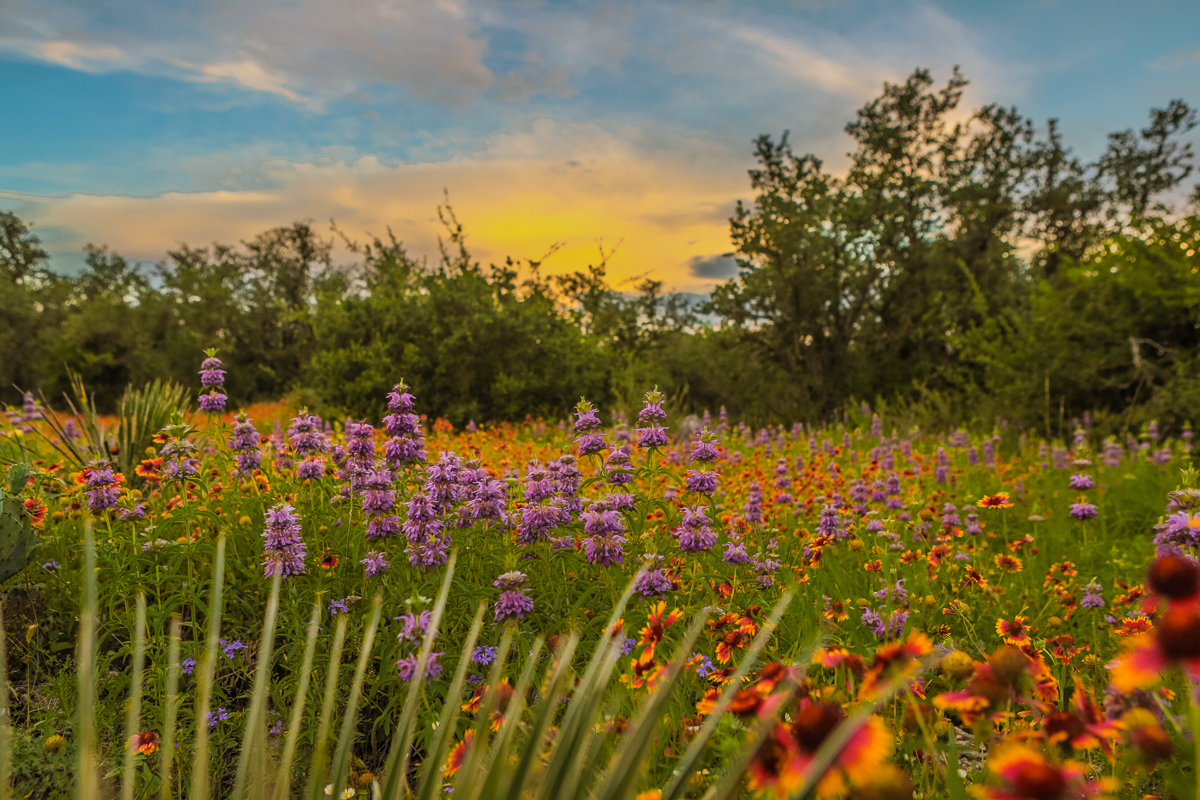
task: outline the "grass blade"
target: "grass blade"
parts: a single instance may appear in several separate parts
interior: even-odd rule
[[[321,604],[319,600],[314,603],[308,629],[305,652],[300,672],[300,681],[298,686],[283,750],[277,774],[273,800],[284,800],[290,794],[291,768],[298,741],[306,700],[319,627]]]
[[[84,595],[80,618],[80,628],[77,657],[77,674],[79,686],[79,718],[77,724],[79,735],[79,765],[76,783],[77,796],[82,800],[91,800],[99,796],[99,780],[94,725],[95,719],[96,671],[95,634],[97,600],[94,531],[92,520],[85,521],[84,562]]]
[[[349,766],[353,745],[354,731],[362,685],[371,654],[382,610],[382,594],[375,594],[373,612],[360,649],[359,659],[346,709],[343,715],[343,722],[333,762],[332,784],[334,796],[340,796],[349,772]]]
[[[484,778],[481,795],[486,798],[496,797],[503,793],[502,787],[509,776],[510,767],[507,761],[511,742],[520,726],[524,710],[525,700],[542,647],[542,640],[539,636],[533,644],[530,654],[521,672],[509,703],[503,714],[503,723],[491,745],[486,763],[482,771]],[[486,725],[490,715],[483,720]]]
[[[643,703],[638,715],[623,737],[608,771],[608,775],[598,792],[593,795],[598,800],[618,800],[630,793],[641,771],[638,766],[647,753],[651,738],[655,732],[697,638],[702,630],[706,619],[706,615],[698,615],[692,622],[686,635],[677,650],[677,654],[668,667],[667,677]]]
[[[461,786],[456,782],[455,791],[459,793],[461,800],[477,800],[483,789],[483,765],[488,762],[490,751],[486,746],[492,712],[496,710],[499,698],[499,692],[490,690],[500,684],[502,674],[513,639],[512,628],[506,628],[503,634],[485,684],[488,688],[484,696],[473,729],[474,741],[481,746],[474,746],[468,751],[465,763],[459,772]]]
[[[255,669],[255,676],[242,745],[239,758],[232,797],[236,799],[242,796],[251,757],[255,749],[265,747],[265,742],[260,739],[258,732],[265,704],[266,692],[271,671],[271,662],[282,575],[277,573],[273,578],[264,619],[264,625],[260,641],[259,654]]]
[[[457,553],[452,553],[447,563],[447,570],[433,610],[418,656],[417,670],[411,680],[405,703],[398,721],[385,769],[385,785],[382,796],[387,800],[399,800],[402,792],[407,794],[408,789],[406,776],[416,719],[416,703],[424,682],[426,667],[447,601],[456,562]]]
[[[181,620],[179,616],[172,616],[167,660],[167,687],[164,729],[160,751],[160,783],[159,796],[160,800],[168,800],[173,794],[171,790],[172,767],[175,759],[174,746],[179,699],[178,695],[180,643],[181,635]]]
[[[134,649],[130,693],[126,718],[124,765],[122,783],[122,800],[133,800],[135,787],[135,755],[134,738],[139,734],[143,672],[145,652],[146,600],[144,593],[139,593],[137,597],[137,606],[134,639]]]
[[[209,797],[208,774],[208,720],[216,663],[222,606],[225,549],[226,545],[225,533],[220,533],[218,540],[213,582],[208,609],[208,631],[199,686],[199,695],[195,720],[195,743],[190,800],[205,800]]]
[[[484,616],[487,606],[486,602],[481,602],[466,639],[461,646],[461,656],[449,689],[439,722],[433,745],[429,748],[423,768],[423,774],[418,784],[417,800],[431,800],[435,791],[434,786],[440,783],[438,775],[455,728],[454,722],[460,714],[459,705],[467,671],[470,665],[470,657],[483,624]]]
[[[329,731],[331,726],[340,674],[341,656],[349,620],[347,614],[340,614],[336,623],[320,717],[307,790],[308,796],[314,800],[320,800],[322,789],[321,784],[325,773]]]
[[[0,606],[0,800],[11,800],[12,794],[11,782],[12,766],[12,726],[7,694],[7,670],[3,614]]]
[[[779,601],[740,662],[737,670],[727,683],[718,702],[678,763],[675,773],[662,794],[662,800],[679,800],[685,790],[688,777],[692,772],[708,740],[716,729],[724,712],[741,686],[742,679],[749,673],[766,645],[794,596],[790,590]],[[819,645],[819,638],[805,655],[801,663],[807,664],[811,658],[811,651]]]

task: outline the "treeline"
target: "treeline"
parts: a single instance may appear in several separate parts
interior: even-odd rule
[[[639,393],[657,383],[680,411],[720,407],[754,422],[828,419],[850,402],[865,400],[937,425],[993,424],[997,417],[1059,437],[1084,410],[1115,432],[1153,420],[1179,429],[1200,409],[1200,218],[1181,209],[1194,156],[1185,136],[1197,125],[1196,111],[1180,100],[1153,111],[1145,129],[1111,134],[1101,156],[1086,163],[1069,150],[1053,120],[1039,131],[1015,109],[986,105],[964,120],[956,113],[966,81],[956,72],[942,88],[919,69],[863,107],[845,129],[854,145],[845,175],[829,174],[815,155],[796,156],[787,138],[759,137],[750,181],[756,200],[739,206],[730,226],[740,272],[697,308],[649,279],[629,295],[608,284],[604,259],[585,271],[544,277],[538,261],[482,265],[470,255],[464,231],[448,205],[440,209],[445,230],[440,257],[429,263],[413,259],[391,235],[355,243],[335,230],[356,260],[334,265],[333,242],[304,222],[266,232],[239,246],[181,247],[153,269],[141,269],[102,247],[88,246],[86,268],[78,277],[56,275],[30,226],[13,214],[0,214],[0,399],[16,404],[21,389],[61,396],[69,370],[79,374],[103,407],[111,407],[126,385],[163,377],[192,385],[202,349],[216,346],[229,368],[228,389],[233,404],[292,395],[315,410],[378,417],[385,393],[400,375],[417,388],[423,412],[460,423],[561,415],[583,394],[610,407],[632,408]]]

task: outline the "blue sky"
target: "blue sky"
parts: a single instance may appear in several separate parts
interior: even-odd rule
[[[1058,117],[1068,142],[1086,156],[1100,151],[1107,131],[1142,126],[1149,110],[1177,97],[1200,105],[1200,3],[1190,2],[784,2],[577,2],[470,0],[90,0],[8,0],[0,6],[0,79],[8,118],[0,130],[0,204],[33,220],[61,269],[77,268],[82,243],[96,241],[137,260],[158,261],[177,243],[232,242],[301,218],[324,225],[331,217],[355,237],[392,227],[417,255],[436,252],[436,206],[447,189],[481,258],[538,257],[556,243],[565,244],[546,265],[551,271],[578,268],[595,259],[600,245],[617,251],[611,269],[617,279],[648,273],[681,290],[704,291],[720,278],[719,255],[729,250],[727,217],[737,199],[751,197],[746,177],[754,136],[790,129],[796,149],[818,153],[836,170],[849,146],[841,130],[856,108],[917,66],[929,67],[941,82],[958,63],[972,82],[965,105],[1012,104],[1037,121]]]

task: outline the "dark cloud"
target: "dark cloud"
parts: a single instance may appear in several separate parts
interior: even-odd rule
[[[687,263],[688,272],[695,278],[724,280],[736,276],[738,269],[736,261],[731,253],[724,254],[692,257]]]

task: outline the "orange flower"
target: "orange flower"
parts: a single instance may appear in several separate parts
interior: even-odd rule
[[[448,757],[444,772],[444,777],[449,778],[456,774],[463,764],[473,742],[474,734],[474,730],[468,730],[465,734],[463,740],[455,744]]]
[[[164,458],[143,459],[135,468],[135,473],[150,483],[159,483],[162,479],[161,469]]]
[[[653,610],[649,614],[646,626],[640,632],[640,644],[648,645],[651,653],[664,636],[666,628],[672,625],[682,618],[682,612],[678,609],[674,609],[667,615],[665,601],[659,601]]]
[[[1022,744],[1011,744],[995,750],[988,761],[988,769],[998,780],[999,786],[982,788],[978,794],[988,800],[1040,800],[1044,798],[1077,797],[1101,794],[1114,788],[1114,783],[1110,778],[1089,782],[1086,777],[1088,769],[1084,764],[1069,761],[1059,766],[1048,761],[1042,754]]]
[[[24,506],[31,517],[31,523],[33,527],[41,527],[47,513],[47,506],[40,498],[32,497],[24,500]]]
[[[1130,639],[1124,652],[1111,671],[1111,681],[1116,688],[1123,692],[1152,687],[1160,681],[1163,672],[1173,666],[1179,666],[1191,677],[1200,677],[1200,613],[1196,609],[1179,606],[1168,610],[1150,631]]]
[[[331,572],[337,568],[340,562],[338,555],[330,551],[326,551],[320,563],[320,567],[327,573]]]
[[[976,503],[977,507],[988,508],[1009,508],[1013,505],[1007,492],[1000,492],[994,495],[984,496],[981,500]]]
[[[1000,618],[996,624],[996,633],[1003,637],[1005,642],[1011,645],[1018,646],[1029,641],[1028,628],[1026,624],[1026,618],[1022,616],[1017,616],[1011,621],[1006,621]]]
[[[1023,566],[1021,561],[1017,557],[1006,555],[996,555],[994,561],[995,565],[1003,571],[1016,573],[1022,571]]]
[[[143,733],[137,734],[131,737],[129,745],[135,752],[145,755],[150,755],[158,750],[159,734],[155,731],[148,731]]]
[[[860,690],[860,699],[875,699],[884,684],[894,681],[902,681],[907,684],[904,688],[913,688],[909,681],[921,667],[919,659],[932,651],[932,643],[926,635],[917,631],[912,631],[906,641],[886,643],[877,649],[875,657],[864,678]]]

